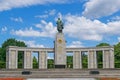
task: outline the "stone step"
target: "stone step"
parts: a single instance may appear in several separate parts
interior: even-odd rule
[[[120,77],[120,69],[106,69],[102,70],[104,69],[99,70],[91,69],[87,70],[89,69],[84,70],[78,69],[43,69],[45,70],[41,69],[36,70],[38,69],[34,70],[35,69],[24,70],[26,69],[18,69],[14,70],[10,69],[12,70],[0,70],[0,77],[15,77],[30,78],[62,78],[60,77],[67,78],[81,78],[85,77],[83,78],[90,77],[117,77],[115,76]],[[99,74],[90,74],[90,71],[99,71]],[[30,71],[30,74],[23,74],[21,73],[25,71],[29,71],[28,72]]]

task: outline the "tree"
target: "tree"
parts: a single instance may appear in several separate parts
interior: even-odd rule
[[[33,68],[38,68],[38,61],[36,57],[34,55],[33,60]]]
[[[50,68],[54,68],[54,59],[47,59],[48,65],[47,63],[48,66],[48,70]]]
[[[118,44],[114,45],[114,49],[115,59],[115,66],[116,68],[120,68],[120,64],[119,66],[120,62],[120,41]]]
[[[1,57],[2,52],[2,48],[0,48],[0,62],[2,59],[2,55]]]
[[[9,46],[14,46],[23,47],[27,47],[25,43],[21,41],[19,41],[13,38],[9,38],[11,39],[7,39],[2,45],[2,50],[1,55],[3,59],[2,60],[2,61],[6,61],[6,48]]]
[[[33,64],[35,62],[36,63],[39,61],[37,59],[34,55],[33,60]]]
[[[88,68],[87,64],[88,66],[88,58],[87,60],[88,56],[87,58],[88,54],[85,53],[87,52],[82,52],[82,67],[84,68]]]
[[[2,48],[5,48],[9,46],[14,46],[23,47],[27,47],[27,46],[23,41],[19,41],[13,38],[9,38],[11,39],[7,39],[2,45]]]
[[[116,59],[120,59],[120,42],[114,46],[114,50]]]
[[[106,46],[111,46],[107,43],[101,43],[95,46],[97,47],[101,47]]]
[[[73,56],[67,56],[67,68],[73,68]]]
[[[9,46],[14,46],[23,47],[27,47],[27,46],[24,42],[16,40],[17,39],[11,38],[9,39],[8,39],[2,44],[2,48],[0,50],[0,61],[2,62],[6,62],[6,48]],[[18,60],[22,55],[21,53],[20,56],[19,55]],[[20,60],[19,59],[19,61],[20,61]]]

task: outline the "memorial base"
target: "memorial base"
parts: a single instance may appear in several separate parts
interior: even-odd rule
[[[55,68],[59,68],[60,69],[61,68],[65,68],[66,65],[55,65]]]

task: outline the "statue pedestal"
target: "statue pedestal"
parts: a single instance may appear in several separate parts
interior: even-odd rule
[[[62,33],[58,33],[56,34],[55,45],[55,57],[54,55],[55,59],[55,68],[65,68],[66,66],[66,50],[65,52],[66,48],[66,43],[64,38],[64,34]]]

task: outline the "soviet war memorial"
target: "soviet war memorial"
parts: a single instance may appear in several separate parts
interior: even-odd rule
[[[0,0],[0,80],[120,80],[120,0]]]
[[[52,78],[53,80],[59,78],[67,79],[65,78],[74,79],[72,78],[77,79],[79,80],[80,78],[84,79],[85,78],[89,78],[93,80],[96,80],[93,78],[101,78],[108,77],[108,78],[112,77],[116,77],[116,78],[120,77],[120,70],[115,68],[114,61],[114,47],[112,46],[97,47],[93,47],[75,48],[74,47],[68,48],[66,47],[66,43],[67,41],[64,36],[63,29],[64,28],[62,20],[59,18],[58,17],[57,24],[57,32],[55,38],[54,44],[54,48],[38,48],[26,47],[8,46],[6,49],[6,69],[1,69],[0,72],[0,76],[1,78],[10,77],[15,78],[13,77],[18,77],[26,79],[30,80],[28,79],[32,78],[31,79],[37,78],[39,79]],[[48,65],[47,54],[50,52],[54,53],[54,59],[53,68],[48,68]],[[38,68],[36,69],[33,68],[32,57],[32,52],[38,52]],[[73,53],[73,63],[72,68],[69,68],[70,65],[67,65],[67,58],[66,53]],[[23,63],[22,68],[19,69],[18,66],[18,52],[21,51],[23,52]],[[82,61],[82,54],[84,51],[87,56],[87,66],[84,70],[84,67]],[[100,69],[99,67],[97,59],[98,52],[101,52],[102,54],[102,66]]]
[[[39,54],[39,58],[38,60],[39,64],[39,68],[37,69],[45,69],[49,68],[47,66],[47,53],[50,52],[54,53],[54,68],[57,69],[62,69],[60,68],[65,69],[67,67],[66,54],[68,52],[72,52],[73,54],[73,69],[83,69],[82,66],[82,53],[83,51],[88,53],[88,67],[86,68],[91,69],[96,69],[98,68],[97,61],[97,51],[102,51],[103,59],[102,57],[103,61],[103,69],[107,69],[111,68],[110,69],[114,68],[114,48],[112,46],[102,47],[97,47],[81,48],[66,48],[66,41],[64,37],[64,33],[62,32],[63,28],[63,24],[61,20],[59,19],[61,18],[58,18],[57,23],[57,29],[58,31],[56,35],[54,44],[54,48],[36,48],[22,47],[12,46],[8,46],[6,52],[6,68],[9,69],[18,69],[18,61],[17,63],[18,57],[18,51],[23,51],[24,53],[23,69],[33,69],[32,62],[32,52],[35,51],[33,52],[38,52]]]

